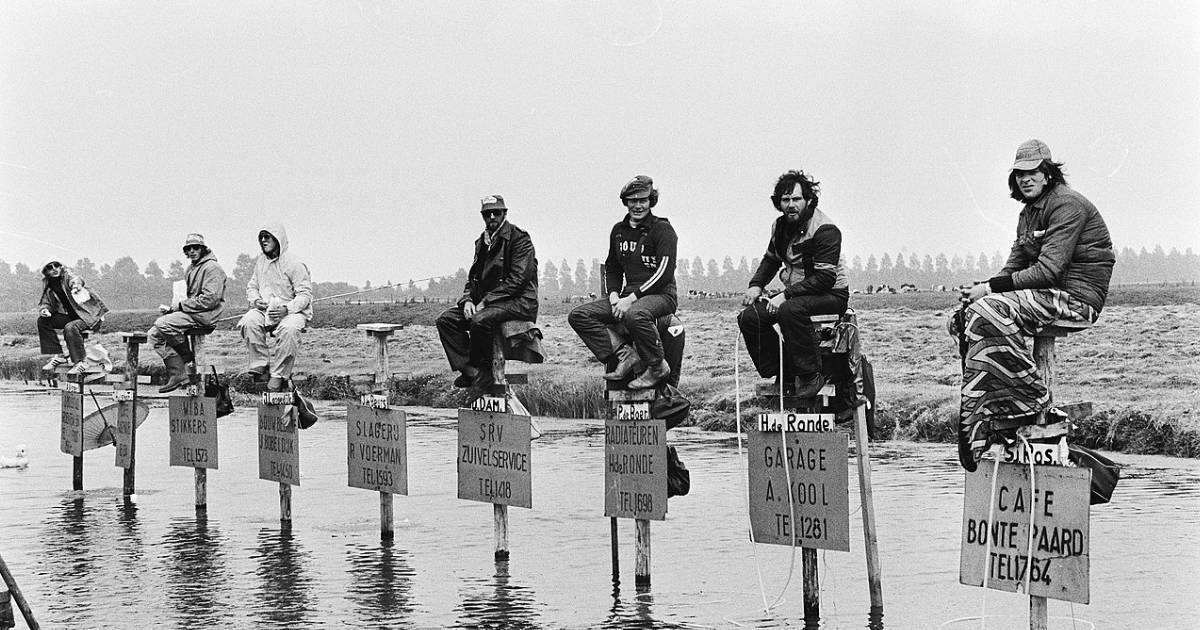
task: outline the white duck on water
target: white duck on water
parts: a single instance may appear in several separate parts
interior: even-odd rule
[[[28,465],[27,449],[26,445],[22,444],[17,446],[16,451],[16,457],[0,456],[0,468],[26,468]]]

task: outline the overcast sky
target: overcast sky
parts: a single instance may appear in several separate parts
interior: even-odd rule
[[[469,265],[471,243],[480,230],[479,197],[496,192],[508,200],[510,220],[531,232],[540,260],[604,258],[608,228],[624,215],[617,191],[634,174],[650,174],[662,193],[657,213],[674,223],[683,258],[759,257],[775,213],[767,196],[782,171],[801,167],[822,181],[822,207],[844,230],[844,255],[1008,251],[1020,205],[1008,198],[1005,180],[1017,144],[1033,136],[1047,142],[1074,187],[1100,207],[1118,247],[1200,248],[1200,13],[1194,0],[1141,2],[699,2],[640,0],[577,2],[282,2],[61,2],[4,0],[0,5],[0,260],[37,266],[52,258],[110,263],[122,254],[168,267],[189,231],[201,231],[230,271],[237,253],[254,251],[261,222],[281,219],[316,280],[383,283],[446,274]]]

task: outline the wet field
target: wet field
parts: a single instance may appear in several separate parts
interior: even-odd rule
[[[45,628],[476,627],[803,627],[800,555],[785,546],[751,545],[746,534],[745,469],[734,436],[680,428],[669,435],[692,474],[692,494],[671,499],[667,521],[652,523],[652,587],[639,591],[633,584],[633,522],[621,520],[621,581],[615,588],[610,565],[609,520],[603,516],[602,422],[539,418],[544,435],[532,443],[533,509],[509,508],[511,560],[494,562],[491,505],[457,500],[453,411],[408,409],[409,495],[395,497],[396,538],[380,543],[378,493],[347,487],[344,408],[318,408],[323,420],[300,434],[302,483],[293,490],[293,525],[289,534],[279,528],[278,484],[257,479],[256,420],[252,409],[240,409],[220,423],[220,470],[210,471],[207,518],[196,518],[191,469],[168,467],[166,407],[156,407],[138,433],[137,502],[126,507],[111,447],[85,453],[85,491],[71,492],[71,458],[58,451],[60,400],[54,393],[0,393],[0,455],[23,443],[29,446],[29,469],[0,469],[0,550]],[[887,443],[873,445],[873,475],[885,604],[882,618],[870,615],[856,474],[850,469],[851,552],[818,551],[823,628],[980,628],[980,622],[954,621],[988,612],[987,629],[1026,628],[1026,598],[958,584],[964,477],[947,445]],[[1200,625],[1200,549],[1200,461],[1116,454],[1126,467],[1112,503],[1091,508],[1091,604],[1050,601],[1051,628],[1194,628]],[[764,613],[764,596],[770,603],[782,593],[782,604]]]

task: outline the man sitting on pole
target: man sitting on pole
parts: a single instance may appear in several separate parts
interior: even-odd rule
[[[435,321],[450,367],[460,373],[453,383],[457,387],[483,386],[490,375],[492,355],[492,337],[503,322],[513,320],[536,321],[538,306],[538,274],[535,250],[528,233],[507,221],[507,208],[501,195],[492,195],[481,199],[481,214],[486,228],[475,242],[474,257],[463,293],[456,306],[446,310]]]
[[[638,175],[621,189],[620,198],[627,211],[626,217],[611,229],[605,272],[607,296],[573,309],[568,316],[568,322],[596,357],[605,364],[615,355],[619,362],[614,370],[604,375],[606,379],[620,381],[644,368],[643,372],[627,385],[632,389],[648,389],[667,379],[672,371],[665,358],[657,323],[658,318],[676,312],[677,297],[674,273],[676,264],[677,236],[668,219],[652,214],[651,209],[657,204],[658,192],[649,176]],[[633,342],[614,349],[607,326],[623,322]]]
[[[219,318],[223,311],[227,276],[208,247],[201,234],[193,233],[187,235],[182,251],[191,262],[185,273],[186,294],[183,299],[159,307],[162,314],[148,331],[147,336],[154,350],[162,357],[168,372],[168,380],[159,390],[160,394],[170,392],[188,383],[187,364],[195,360],[185,335],[189,329],[210,326]]]
[[[275,222],[258,231],[258,240],[262,253],[257,257],[253,272],[247,284],[247,298],[251,308],[239,321],[238,326],[247,348],[249,368],[248,373],[261,382],[269,376],[268,391],[281,392],[292,374],[301,339],[301,332],[312,317],[312,286],[308,267],[289,251],[289,240],[283,225]],[[267,333],[272,333],[278,340],[272,357],[268,344]]]
[[[745,293],[743,303],[746,307],[738,317],[738,324],[758,373],[765,378],[778,377],[788,382],[794,379],[796,397],[814,397],[825,384],[821,371],[822,363],[812,315],[845,313],[849,295],[847,279],[841,260],[841,232],[828,216],[818,209],[819,183],[801,171],[791,170],[779,177],[771,197],[774,207],[783,215],[775,219],[766,251]],[[763,293],[777,270],[784,289],[770,297]],[[779,337],[772,326],[777,322],[782,330],[785,350],[782,375],[780,375]]]

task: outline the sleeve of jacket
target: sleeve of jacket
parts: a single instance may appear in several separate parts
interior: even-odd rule
[[[633,290],[633,294],[639,298],[644,295],[662,293],[665,288],[673,283],[676,264],[677,248],[677,235],[672,226],[664,220],[659,220],[655,225],[650,235],[653,239],[655,250],[658,260],[657,267],[650,277]]]
[[[617,245],[618,226],[615,226],[610,232],[608,253],[605,264],[605,285],[607,293],[617,292],[620,293],[624,285],[624,271]]]
[[[788,298],[804,295],[824,293],[832,289],[837,279],[837,268],[840,260],[842,236],[839,228],[833,225],[823,225],[812,235],[812,255],[813,269],[811,273],[806,273],[804,279],[785,287],[785,294]]]
[[[261,257],[256,259],[253,270],[247,284],[246,291],[247,299],[252,309],[255,302],[261,299],[259,281]]]
[[[781,258],[776,254],[774,239],[775,235],[776,223],[772,223],[771,232],[769,238],[768,245],[760,263],[749,282],[747,287],[756,287],[765,288],[772,280],[778,271],[781,264]]]
[[[1083,206],[1069,197],[1055,201],[1048,209],[1048,220],[1037,258],[1025,268],[989,280],[989,287],[994,292],[1010,291],[1020,289],[1034,289],[1060,287],[1063,275],[1069,265],[1086,222],[1086,214]]]
[[[186,313],[200,313],[215,310],[223,301],[227,278],[222,268],[216,262],[209,262],[203,272],[203,276],[198,295],[190,296],[181,302],[180,310]]]
[[[536,273],[534,264],[535,252],[531,239],[526,232],[514,229],[512,233],[513,237],[509,247],[509,267],[508,271],[500,283],[483,297],[482,302],[488,304],[499,300],[517,297],[521,295],[531,280],[531,275]]]
[[[312,284],[309,270],[303,262],[296,261],[288,275],[295,296],[288,304],[288,313],[300,313],[311,305],[313,298]]]

